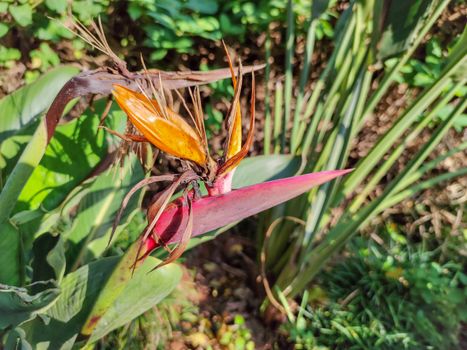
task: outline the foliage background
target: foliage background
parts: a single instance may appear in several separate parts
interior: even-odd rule
[[[320,308],[320,295],[301,298],[310,302],[302,314],[282,320],[285,343],[313,349],[319,346],[332,346],[335,341],[361,349],[381,338],[381,348],[398,342],[407,348],[432,345],[441,348],[449,348],[455,344],[463,323],[459,301],[465,294],[465,250],[450,248],[465,245],[465,227],[456,223],[465,221],[462,180],[439,188],[430,189],[418,197],[410,198],[381,216],[364,233],[370,241],[355,241],[338,259],[338,263],[320,274],[315,288],[305,293],[325,290],[327,302]],[[104,64],[106,58],[90,50],[54,19],[65,20],[70,13],[85,24],[99,15],[102,19],[112,45],[133,69],[140,67],[140,51],[150,66],[166,69],[211,69],[225,65],[219,39],[224,38],[247,63],[270,61],[269,86],[260,87],[259,126],[254,154],[268,153],[263,146],[267,128],[265,118],[268,104],[276,101],[277,84],[282,87],[287,75],[287,52],[284,48],[287,37],[287,1],[160,1],[138,0],[132,1],[0,0],[0,96],[9,95],[21,86],[39,81],[40,75],[63,63],[71,63],[84,70]],[[57,206],[61,210],[47,213],[50,222],[61,216],[56,226],[38,227],[22,215],[16,216],[15,226],[28,221],[24,232],[70,232],[67,239],[74,244],[67,252],[67,272],[104,254],[103,244],[115,208],[109,208],[100,224],[93,223],[96,194],[105,193],[109,178],[83,183],[89,173],[115,141],[101,133],[96,137],[97,119],[104,105],[97,105],[95,110],[85,110],[86,117],[62,126],[17,204],[14,213],[41,210],[40,216]],[[458,1],[451,1],[449,7],[412,57],[402,68],[396,78],[397,86],[391,89],[377,109],[378,119],[368,124],[351,152],[351,161],[362,158],[374,144],[375,140],[386,132],[397,114],[425,88],[429,88],[439,78],[446,60],[463,29],[458,12],[465,14],[465,5]],[[186,317],[193,327],[179,330],[192,346],[208,343],[200,330],[223,329],[209,335],[225,345],[233,338],[240,348],[251,347],[252,334],[239,316],[234,315],[216,323],[212,315],[197,319],[173,314],[171,307],[187,296],[183,294],[159,309],[166,310],[166,324],[173,326]],[[315,82],[324,68],[335,42],[336,21],[346,7],[347,1],[338,1],[319,18],[316,28],[316,44],[311,77]],[[293,84],[298,86],[304,52],[310,1],[294,1],[294,30],[297,42],[291,57]],[[233,95],[230,82],[218,82],[204,91],[208,128],[213,136],[222,130],[223,98]],[[38,124],[34,121],[2,145],[2,185]],[[149,313],[118,332],[114,332],[100,343],[123,345],[135,338],[139,344],[148,340],[135,331],[137,324],[149,333],[159,334]],[[144,225],[142,216],[135,212],[128,217],[116,246],[107,256],[126,250],[129,236]],[[466,114],[460,114],[449,133],[450,140],[440,145],[441,151],[452,149],[465,139]],[[422,134],[420,142],[407,149],[376,190],[380,194],[385,186],[415,153],[416,146],[427,140],[429,134]],[[435,175],[465,168],[465,158],[459,155],[433,169]],[[87,200],[79,207],[80,221],[74,222],[76,216],[69,201],[77,184]],[[374,245],[374,234],[379,229],[394,231],[389,225],[380,224],[389,218],[395,221],[398,234],[383,233],[386,246]],[[454,105],[446,104],[429,123],[430,132],[452,113]],[[407,298],[407,314],[395,317],[391,309],[399,305],[400,298]],[[235,233],[252,236],[256,224],[251,220]],[[364,292],[343,306],[341,301],[353,294],[355,284]],[[112,128],[122,128],[118,111],[112,109]],[[398,62],[396,57],[384,61],[383,71],[388,72]],[[122,184],[122,190],[136,179],[129,172]],[[82,154],[67,158],[66,150],[83,149]],[[208,275],[210,269],[192,261],[192,266]],[[439,322],[437,315],[452,314],[451,322]],[[60,266],[54,271],[48,271],[49,276],[62,274]],[[412,317],[418,309],[431,314]],[[401,277],[415,287],[407,290]],[[465,97],[465,86],[455,94]],[[33,242],[25,240],[24,244],[33,250]],[[91,237],[104,239],[96,240],[88,247]],[[210,291],[220,289],[208,284]],[[401,243],[401,236],[411,236]],[[256,251],[248,253],[254,260]],[[245,249],[246,244],[235,242]],[[85,236],[88,229],[93,236]]]

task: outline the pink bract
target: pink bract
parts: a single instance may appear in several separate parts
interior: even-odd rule
[[[193,226],[192,237],[197,236],[256,214],[296,197],[308,191],[313,187],[324,183],[353,170],[351,169],[326,171],[280,179],[249,186],[218,195],[203,197],[193,202]],[[184,228],[181,224],[183,216],[188,215],[188,206],[179,202],[168,206],[162,214],[157,223],[153,232],[157,235],[164,244],[176,243],[180,241]],[[159,245],[150,241],[146,243],[148,249],[152,250]]]

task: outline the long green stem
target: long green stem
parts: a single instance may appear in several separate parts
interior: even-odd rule
[[[467,142],[463,142],[463,143],[447,152],[426,163],[414,172],[413,172],[402,180],[401,180],[400,184],[400,188],[405,188],[412,185],[417,181],[425,174],[429,171],[433,169],[440,163],[449,157],[457,153],[465,151],[467,148]]]
[[[283,150],[281,143],[282,117],[283,93],[282,84],[279,82],[277,82],[275,88],[274,111],[274,153],[276,154],[280,153],[281,149]]]
[[[292,89],[293,77],[293,70],[292,63],[294,52],[295,30],[295,21],[293,8],[293,4],[292,0],[288,0],[287,11],[287,20],[286,43],[285,71],[284,99],[285,104],[284,117],[283,131],[282,138],[282,148],[285,149],[287,130],[290,122],[291,116]]]
[[[317,246],[310,254],[306,260],[307,264],[305,268],[300,273],[286,290],[289,296],[292,297],[300,293],[303,289],[316,275],[321,269],[329,258],[336,252],[364,225],[371,219],[387,207],[385,201],[389,199],[401,189],[402,180],[420,167],[423,162],[452,125],[455,119],[464,111],[467,106],[467,99],[456,105],[455,109],[450,115],[436,130],[430,139],[415,156],[404,169],[386,188],[381,196],[360,210],[353,216],[349,214],[342,218],[336,226],[329,232],[324,241]],[[399,201],[408,197],[397,197]],[[407,196],[413,194],[413,192],[406,192]],[[392,200],[391,204],[396,204]],[[464,173],[460,170],[459,174]]]
[[[338,133],[326,166],[329,169],[334,169],[339,168],[344,161],[343,156],[348,148],[353,121],[356,116],[356,110],[358,102],[360,99],[363,80],[366,69],[362,65],[359,78],[356,80],[354,90],[351,95],[350,102],[339,125]],[[305,247],[305,254],[311,247],[310,242],[323,215],[329,204],[330,198],[330,194],[333,189],[333,182],[329,182],[319,188],[317,196],[315,199],[311,208],[311,215],[308,216],[305,227],[305,233],[302,245]]]
[[[293,120],[293,124],[291,138],[291,152],[293,155],[296,151],[300,142],[299,127],[302,122],[301,119],[303,103],[303,98],[306,85],[308,81],[313,52],[315,41],[315,34],[317,22],[316,20],[310,22],[307,34],[306,46],[302,72],[301,73],[298,92],[296,100],[295,109]]]
[[[431,188],[440,183],[459,177],[465,177],[467,174],[467,166],[458,170],[451,172],[442,174],[437,176],[413,185],[395,194],[386,201],[385,201],[380,210],[383,210],[389,208],[405,199],[410,197],[419,192]]]
[[[363,190],[359,192],[358,196],[353,201],[349,208],[350,212],[356,212],[366,198],[374,189],[379,182],[385,175],[401,155],[411,141],[417,137],[420,133],[433,119],[438,113],[452,98],[460,86],[464,85],[464,82],[460,82],[453,86],[450,90],[435,107],[433,110],[424,117],[403,141],[396,149],[392,151],[388,158],[384,162],[383,164],[379,166],[376,172],[372,177]]]
[[[265,115],[264,138],[264,154],[270,154],[271,142],[272,127],[271,122],[270,94],[270,84],[269,82],[270,78],[270,74],[271,66],[270,68],[271,46],[271,39],[268,31],[265,43],[265,58],[266,62],[265,75],[265,97],[264,101],[265,107]]]
[[[352,35],[355,24],[354,16],[351,16],[349,21],[345,25],[343,34],[337,41],[336,46],[326,67],[320,76],[307,103],[304,115],[304,120],[309,120],[311,117],[311,123],[306,131],[305,137],[302,141],[302,153],[308,154],[315,147],[311,147],[316,136],[316,131],[324,111],[329,112],[324,106],[325,102],[321,101],[318,103],[319,100],[324,98],[321,94],[325,87],[327,81],[330,77],[333,70],[338,71],[338,76],[342,66],[346,67],[350,64],[350,60],[347,65],[346,66],[344,59],[351,60],[345,53],[351,43]],[[305,131],[306,122],[300,125],[299,135],[302,135]],[[328,93],[327,98],[333,101],[335,94]],[[331,86],[331,92],[337,90]],[[345,71],[340,76],[343,80]],[[334,79],[333,86],[336,86],[336,79]],[[312,116],[312,115],[316,108],[316,113]],[[327,102],[332,104],[332,101]]]
[[[450,82],[450,78],[453,73],[462,66],[467,48],[456,51],[454,57],[452,57],[443,72],[434,84],[423,92],[382,138],[378,142],[368,155],[361,161],[358,164],[355,171],[348,177],[344,184],[343,191],[343,195],[347,195],[354,190],[373,169],[388,150],[401,136],[410,126],[415,120],[442,92]]]

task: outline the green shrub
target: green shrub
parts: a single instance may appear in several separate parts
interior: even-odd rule
[[[110,0],[77,0],[73,1],[61,0],[51,0],[31,2],[27,1],[20,1],[0,0],[0,17],[2,21],[0,25],[0,68],[11,68],[19,61],[26,63],[28,69],[25,76],[26,83],[30,83],[39,77],[40,73],[44,72],[60,63],[60,59],[56,49],[57,44],[65,40],[71,42],[71,48],[74,58],[78,59],[82,57],[84,46],[81,40],[77,39],[72,40],[74,36],[59,21],[66,21],[70,13],[82,22],[88,24],[90,20],[100,15],[105,15],[105,10],[109,8]],[[22,46],[18,45],[18,41],[22,41]],[[22,52],[28,56],[23,57]]]
[[[302,323],[290,323],[287,328],[290,340],[311,350],[317,344],[333,349],[454,349],[459,346],[458,340],[461,322],[466,320],[467,311],[464,300],[467,294],[467,277],[463,272],[462,264],[452,261],[439,263],[439,251],[424,251],[420,245],[405,245],[391,240],[387,245],[381,246],[364,238],[353,239],[347,250],[349,255],[329,270],[319,275],[320,287],[315,287],[313,295],[319,295],[318,290],[325,291],[326,298],[321,297],[310,301],[315,302],[326,300],[325,305],[313,307],[307,306]]]
[[[255,34],[259,35],[263,32],[268,30],[268,25],[274,21],[285,22],[287,1],[283,0],[265,1],[252,1],[238,0],[227,2],[217,0],[203,1],[186,0],[166,1],[151,1],[137,0],[129,3],[127,11],[131,19],[140,25],[145,34],[144,46],[151,49],[150,60],[159,60],[165,57],[169,50],[175,50],[179,53],[195,53],[194,44],[196,38],[202,38],[214,41],[218,41],[223,38],[234,37],[237,44],[245,41],[247,34]],[[308,16],[310,0],[297,0],[295,9],[298,27],[302,33],[305,29],[303,18]],[[327,15],[320,20],[318,31],[320,37],[333,35],[332,27],[329,23],[330,15]]]
[[[31,82],[50,67],[57,65],[59,60],[56,51],[57,44],[63,41],[70,41],[73,57],[77,60],[81,59],[86,52],[82,42],[78,40],[72,40],[73,36],[60,22],[66,22],[69,13],[87,25],[91,19],[102,18],[105,27],[110,16],[128,16],[130,20],[119,24],[119,32],[114,34],[120,45],[131,50],[149,52],[147,58],[151,61],[162,60],[171,49],[179,53],[194,53],[195,40],[204,39],[218,42],[222,38],[234,37],[237,43],[244,42],[248,33],[258,36],[267,29],[269,24],[274,21],[285,21],[287,0],[264,1],[238,0],[227,2],[217,0],[201,1],[190,0],[158,1],[136,0],[125,2],[114,0],[76,0],[72,1],[62,0],[49,0],[36,2],[0,0],[0,64],[0,68],[10,68],[19,61],[27,63],[26,82]],[[297,25],[302,33],[306,30],[303,19],[307,17],[310,0],[297,0],[295,9],[297,16]],[[318,37],[333,36],[333,29],[329,22],[332,15],[327,15],[319,20]],[[27,38],[22,51],[13,44],[17,38]],[[121,25],[128,26],[127,30],[122,30]],[[125,37],[120,33],[128,33]],[[26,49],[26,56],[22,55]]]
[[[424,56],[422,59],[412,58],[401,68],[400,73],[395,76],[395,81],[400,84],[406,84],[412,88],[416,87],[420,88],[424,88],[434,83],[439,77],[442,71],[445,59],[452,50],[458,39],[450,41],[446,47],[442,46],[439,39],[433,37],[428,41],[424,47]],[[438,111],[437,115],[434,120],[436,124],[441,120],[445,120],[454,108],[453,105],[446,105]],[[460,133],[467,125],[467,115],[463,112],[456,120],[452,126]],[[390,58],[385,63],[385,70],[390,70],[397,62],[398,58]],[[462,98],[466,96],[467,91],[465,86],[460,86],[454,95]],[[447,93],[453,85],[448,85],[443,94]]]

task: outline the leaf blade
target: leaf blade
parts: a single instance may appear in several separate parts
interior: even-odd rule
[[[51,104],[61,87],[79,71],[76,67],[66,66],[62,66],[52,70],[40,77],[37,81],[18,90],[0,100],[0,142],[1,142],[26,126],[32,121]]]

